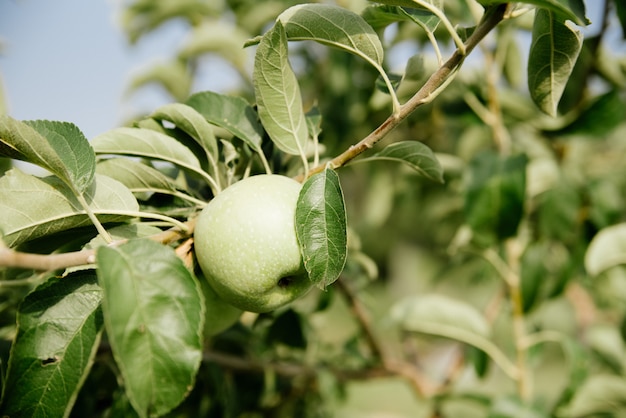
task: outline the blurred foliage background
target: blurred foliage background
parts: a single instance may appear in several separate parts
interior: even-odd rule
[[[597,32],[585,37],[583,48],[559,105],[559,117],[549,117],[536,108],[527,91],[525,75],[533,12],[503,22],[476,50],[452,84],[431,103],[421,107],[379,144],[408,140],[422,141],[435,151],[445,170],[445,184],[428,182],[405,167],[384,162],[351,165],[339,170],[348,209],[350,259],[340,283],[323,292],[316,290],[288,310],[242,322],[212,340],[193,392],[171,416],[280,417],[381,417],[473,417],[624,416],[626,401],[626,269],[601,257],[615,254],[588,250],[598,233],[626,222],[626,57],[624,53],[624,12],[619,0],[587,2],[587,7],[602,8]],[[163,88],[174,101],[185,101],[192,92],[198,72],[211,73],[207,58],[224,60],[240,83],[231,93],[253,102],[252,73],[253,49],[241,45],[265,31],[282,11],[299,2],[238,0],[126,1],[120,21],[131,45],[152,35],[170,20],[186,20],[190,34],[168,60],[130,79],[128,89]],[[306,41],[290,47],[292,64],[298,76],[306,108],[318,107],[322,118],[321,142],[327,158],[338,154],[377,128],[390,113],[391,99],[377,87],[377,72],[356,57]],[[411,21],[388,24],[371,10],[370,21],[384,40],[388,66],[403,79],[397,94],[404,103],[439,65],[426,33]],[[491,361],[484,351],[456,341],[412,332],[413,325],[446,320],[471,330],[474,311],[487,321],[491,341],[532,376],[530,394]],[[134,412],[116,389],[118,384],[110,363],[97,361],[79,397],[72,416],[127,416]],[[423,375],[420,397],[402,373],[384,373],[374,367],[379,360],[369,332],[373,332],[389,358],[414,363]],[[445,1],[445,14],[455,26],[474,27],[482,7],[470,0]],[[522,311],[516,311],[511,287],[501,276],[511,271],[518,276]],[[445,57],[454,49],[448,32],[440,26],[434,33]],[[603,248],[626,249],[626,235],[621,230],[609,235]],[[372,3],[358,0],[334,2],[359,14]],[[403,303],[417,300],[419,318],[413,323]],[[514,332],[521,319],[528,340],[520,341]]]

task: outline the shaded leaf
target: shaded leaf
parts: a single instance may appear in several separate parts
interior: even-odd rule
[[[589,19],[586,17],[584,0],[525,0],[520,2],[537,6],[539,8],[556,13],[563,19],[569,19],[579,25],[585,25],[590,23]],[[478,0],[479,3],[483,5],[499,4],[506,3],[505,1],[499,0]]]
[[[466,194],[465,207],[466,220],[475,232],[484,236],[476,238],[489,240],[493,238],[502,239],[515,235],[523,214],[526,183],[526,169],[527,159],[526,155],[520,155],[503,158],[492,152],[486,152],[476,156],[470,163],[469,178]]]
[[[191,95],[185,103],[195,109],[211,123],[224,129],[243,140],[250,148],[261,153],[261,144],[264,131],[258,119],[258,114],[246,100],[240,97],[224,95],[208,91]]]
[[[558,103],[562,95],[582,46],[582,36],[580,32],[569,25],[561,18],[557,17],[553,12],[538,8],[534,20],[527,74],[529,91],[533,100],[542,111],[552,116],[556,116]]]
[[[590,275],[595,276],[611,268],[621,265],[626,264],[626,223],[622,223],[602,229],[591,241],[585,255],[585,268]]]
[[[558,130],[549,132],[549,134],[558,136],[567,135],[584,135],[594,139],[602,139],[611,132],[626,119],[625,103],[620,97],[617,90],[613,90],[594,98],[590,104],[568,125]]]
[[[3,241],[11,247],[26,241],[69,229],[91,225],[91,221],[70,189],[54,176],[42,179],[23,173],[17,169],[13,169],[0,178],[0,230],[4,232]],[[135,215],[125,212],[135,212],[139,210],[137,202],[131,192],[120,183],[105,176],[96,175],[95,182],[84,194],[89,206],[101,222],[121,221]]]
[[[345,205],[342,191],[337,174],[332,169],[327,169],[322,172],[310,177],[304,184],[300,193],[296,209],[296,231],[305,266],[311,280],[322,288],[334,282],[342,272],[347,258],[347,231]]]
[[[149,240],[135,240],[117,247],[100,247],[97,253],[98,279],[103,291],[103,309],[105,325],[113,353],[124,380],[126,392],[134,408],[141,417],[163,415],[179,404],[186,396],[193,386],[202,355],[202,332],[204,313],[201,291],[197,282],[172,249]]]
[[[100,308],[101,292],[94,271],[84,271],[64,278],[53,278],[41,285],[26,297],[20,306],[17,318],[17,335],[12,347],[0,413],[2,416],[43,418],[68,416],[83,382],[91,367],[100,338],[103,321]]]
[[[443,169],[440,163],[430,148],[421,142],[415,141],[401,141],[389,145],[379,152],[370,157],[360,160],[360,161],[383,160],[387,160],[405,163],[422,175],[429,179],[440,183],[444,183],[443,174]]]
[[[336,47],[357,55],[378,66],[382,65],[384,52],[380,40],[375,32],[362,17],[348,10],[334,5],[324,4],[301,4],[285,10],[277,19],[284,27],[288,40],[292,41],[305,40],[313,40],[329,46]]]
[[[21,122],[3,114],[0,118],[0,155],[22,160],[35,164],[51,172],[61,179],[77,193],[81,193],[92,184],[95,171],[95,153],[83,134],[74,124],[63,122],[38,120]]]
[[[276,146],[284,152],[294,155],[304,155],[308,133],[298,81],[290,65],[288,58],[287,41],[283,27],[279,21],[262,38],[255,55],[254,76],[254,86],[259,116],[265,129]]]

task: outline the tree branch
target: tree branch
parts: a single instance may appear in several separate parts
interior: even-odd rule
[[[335,168],[341,167],[362,153],[371,148],[395,128],[420,106],[433,100],[439,93],[451,80],[462,64],[466,56],[505,18],[509,5],[505,3],[486,8],[481,21],[464,44],[464,50],[458,48],[446,62],[432,75],[412,98],[400,107],[399,111],[389,116],[381,125],[355,145],[350,146],[347,150],[333,159],[328,163],[316,166],[309,171],[309,176],[322,171],[328,165]]]

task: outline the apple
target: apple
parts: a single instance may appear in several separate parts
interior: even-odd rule
[[[194,233],[195,251],[199,266],[211,286],[220,297],[230,304],[242,310],[261,313],[271,311],[288,304],[308,292],[314,286],[304,268],[295,228],[295,212],[301,184],[290,178],[278,175],[255,175],[242,180],[225,189],[209,202],[198,216]]]

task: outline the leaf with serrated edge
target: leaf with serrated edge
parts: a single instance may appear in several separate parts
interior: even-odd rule
[[[73,123],[40,120],[22,122],[14,119],[7,115],[1,115],[0,120],[0,154],[13,158],[24,160],[46,169],[60,178],[77,193],[82,193],[92,183],[95,171],[95,154],[88,141],[83,134]]]
[[[68,187],[54,176],[42,179],[24,173],[16,169],[12,169],[0,178],[0,228],[4,233],[3,239],[7,246],[14,246],[26,241],[68,229],[92,225],[84,210]],[[96,175],[94,184],[84,194],[89,206],[101,222],[122,221],[133,215],[124,215],[125,212],[135,212],[139,210],[138,203],[130,191],[120,183],[105,176]]]
[[[290,8],[284,11],[277,19],[284,26],[287,37],[289,41],[312,40],[330,46],[338,48],[357,55],[379,66],[382,65],[384,53],[381,41],[376,33],[361,16],[338,6],[323,4],[302,4]]]
[[[407,164],[419,173],[429,179],[440,183],[444,183],[443,174],[443,169],[440,163],[430,148],[421,142],[413,141],[402,141],[389,145],[381,151],[375,154],[371,157],[365,158],[359,161],[387,160],[401,162]]]
[[[254,70],[254,86],[259,116],[268,134],[277,147],[288,154],[297,155],[303,155],[308,137],[308,131],[305,119],[298,81],[289,63],[286,37],[281,23],[277,22],[274,27],[263,36],[256,52]]]
[[[91,367],[100,338],[103,322],[100,306],[101,292],[94,271],[83,271],[64,278],[54,278],[41,285],[26,297],[20,306],[17,317],[17,335],[11,350],[3,400],[0,410],[0,416],[44,418],[69,416],[76,397]]]
[[[336,172],[331,169],[327,169],[311,177],[304,184],[300,193],[296,209],[296,231],[305,266],[311,280],[321,288],[325,288],[336,280],[343,270],[347,256],[347,232],[345,207],[342,190]]]
[[[210,123],[225,129],[232,134],[240,138],[252,149],[259,153],[261,152],[261,145],[264,132],[262,127],[258,119],[258,114],[246,100],[240,97],[230,96],[208,91],[204,91],[190,96],[186,104],[197,110]]]
[[[103,291],[103,309],[105,326],[114,356],[124,379],[126,392],[134,408],[141,417],[163,415],[178,405],[187,395],[194,384],[196,374],[202,358],[202,333],[204,317],[204,306],[199,284],[172,249],[149,240],[137,240],[115,247],[100,247],[97,252],[98,279]]]
[[[534,20],[528,66],[528,87],[532,98],[540,110],[551,116],[556,116],[558,103],[562,95],[583,43],[582,34],[562,20],[558,19],[553,12],[538,8]]]

